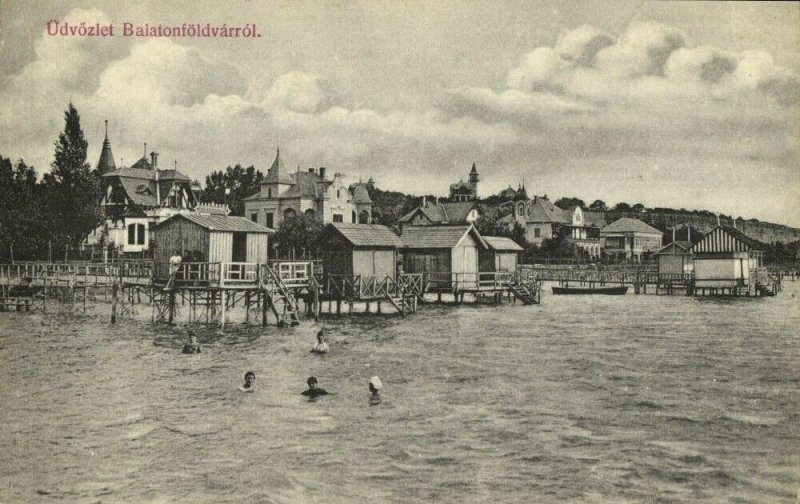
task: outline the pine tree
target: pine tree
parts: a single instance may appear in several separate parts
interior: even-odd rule
[[[101,222],[102,214],[99,204],[100,191],[99,176],[90,169],[90,165],[86,162],[88,145],[80,124],[80,114],[70,102],[64,116],[66,125],[55,144],[55,152],[51,172],[44,175],[44,183],[46,190],[48,212],[51,225],[51,236],[55,243],[65,246],[78,246],[87,234]]]

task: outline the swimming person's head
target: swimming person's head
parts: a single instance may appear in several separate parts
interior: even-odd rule
[[[317,334],[317,339],[319,343],[323,343],[324,338],[325,336],[323,331],[321,329]]]
[[[372,394],[379,394],[382,388],[382,383],[379,377],[378,376],[374,376],[370,379],[369,384],[369,389]]]
[[[318,386],[318,381],[316,377],[312,376],[307,379],[308,388],[309,387],[310,389],[314,389]]]
[[[251,387],[254,383],[256,379],[255,373],[251,371],[249,371],[244,375],[245,385],[247,387]]]

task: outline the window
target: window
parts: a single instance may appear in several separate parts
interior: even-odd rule
[[[127,230],[127,245],[145,245],[145,228],[144,224],[139,224],[133,223],[128,225]]]
[[[340,199],[341,198],[340,191],[341,190],[337,189],[337,199]]]
[[[351,213],[351,221],[352,223],[356,223],[357,221],[356,213],[354,209]]]
[[[541,229],[539,228],[534,228],[534,238],[540,238],[541,236]]]
[[[251,221],[257,223],[258,221],[258,214],[256,213],[251,213]]]
[[[522,203],[520,203],[517,208],[517,215],[519,216],[523,216],[524,214],[524,204]]]
[[[273,189],[269,188],[267,190],[267,198],[272,198],[272,190]]]
[[[274,214],[270,212],[269,212],[267,213],[266,214],[266,227],[271,228],[274,226]]]
[[[336,223],[343,223],[343,214],[339,213],[335,213],[337,214],[333,214],[333,222]]]
[[[289,208],[284,211],[284,220],[287,220],[295,218],[297,214],[295,210],[291,208]]]

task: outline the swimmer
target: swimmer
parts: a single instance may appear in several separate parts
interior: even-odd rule
[[[318,387],[318,381],[316,377],[313,376],[308,378],[307,383],[309,388],[300,394],[302,395],[310,397],[312,400],[318,397],[326,395],[331,395],[326,390]]]
[[[239,386],[239,391],[244,392],[254,392],[254,384],[256,379],[255,372],[249,371],[245,374],[244,378],[245,382],[240,388]]]
[[[186,354],[201,353],[201,349],[196,335],[193,330],[189,330],[188,333],[189,341],[183,348],[182,353]]]
[[[369,401],[370,406],[377,405],[381,403],[381,396],[382,382],[378,376],[375,376],[370,379],[369,384],[369,390],[371,394]]]
[[[323,331],[319,331],[317,334],[317,344],[313,346],[310,352],[317,354],[327,354],[329,350],[328,344],[324,342],[325,335]]]

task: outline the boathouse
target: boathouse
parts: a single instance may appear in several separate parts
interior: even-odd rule
[[[755,275],[757,269],[761,264],[764,247],[761,243],[749,237],[736,228],[718,225],[713,229],[699,242],[690,249],[694,256],[695,291],[699,289],[714,289],[721,294],[726,290],[730,292],[741,287],[757,287]]]
[[[388,277],[395,280],[398,255],[398,249],[404,245],[401,239],[390,228],[380,225],[368,224],[332,223],[326,226],[324,258],[324,270],[327,275],[374,277],[382,280]]]
[[[480,272],[486,272],[515,271],[519,261],[519,255],[524,249],[511,239],[506,237],[482,236],[489,249],[479,251],[480,267]]]
[[[188,213],[175,215],[157,224],[154,229],[154,258],[156,263],[168,263],[175,249],[186,259],[195,262],[227,263],[234,262],[263,264],[267,262],[268,250],[268,235],[275,231],[242,217]]]
[[[691,251],[692,243],[687,241],[674,241],[660,249],[653,254],[656,259],[658,267],[658,272],[660,276],[686,275],[692,273],[694,266],[693,255]]]
[[[479,251],[488,249],[488,246],[473,225],[465,226],[409,226],[405,228],[401,237],[403,242],[402,257],[402,264],[405,273],[416,273],[423,274],[423,280],[431,289],[460,290],[472,288],[478,285],[479,269]]]

